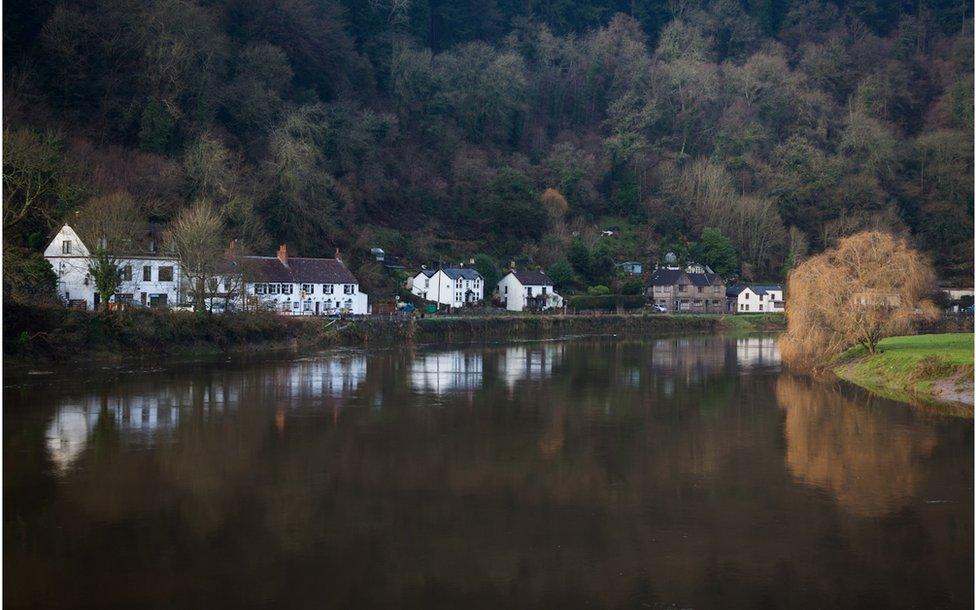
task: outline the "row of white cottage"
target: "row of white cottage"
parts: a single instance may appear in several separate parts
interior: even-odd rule
[[[369,314],[368,295],[360,291],[358,280],[339,258],[319,258],[289,257],[286,246],[281,245],[276,257],[243,256],[236,259],[240,269],[214,280],[209,293],[214,302],[223,301],[235,308],[248,307],[270,310],[289,315]],[[139,304],[149,307],[166,308],[184,304],[190,300],[184,274],[176,258],[155,253],[155,241],[132,248],[145,252],[117,256],[116,260],[121,272],[122,279],[113,301]],[[99,294],[89,271],[91,252],[74,229],[65,224],[44,251],[44,255],[58,277],[57,291],[67,305],[96,308],[106,297]]]
[[[483,302],[485,298],[485,281],[481,274],[473,268],[451,267],[434,270],[424,269],[409,279],[409,288],[413,294],[425,300],[455,308],[459,308]],[[504,308],[511,311],[538,311],[563,307],[563,298],[555,292],[553,282],[542,270],[511,270],[503,276],[496,286],[492,287],[493,295]]]

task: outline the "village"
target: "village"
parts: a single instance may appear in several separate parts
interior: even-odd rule
[[[332,258],[291,256],[283,243],[274,256],[235,255],[233,242],[219,271],[202,282],[193,281],[176,256],[160,251],[159,234],[149,231],[140,243],[141,252],[111,255],[111,264],[118,269],[117,289],[108,299],[100,293],[92,276],[95,254],[70,225],[64,224],[43,252],[57,277],[57,294],[66,306],[85,309],[139,307],[176,310],[190,309],[199,300],[211,314],[258,309],[291,316],[360,316],[391,313],[482,312],[497,310],[512,312],[557,313],[567,310],[567,299],[557,293],[553,281],[544,270],[510,268],[495,285],[488,286],[482,274],[469,262],[405,273],[403,300],[397,294],[395,304],[376,307],[342,259],[338,249]],[[671,253],[646,276],[641,262],[629,261],[617,265],[617,273],[642,278],[644,300],[637,303],[653,313],[697,313],[710,314],[783,313],[785,306],[783,286],[776,284],[727,284],[722,278],[705,265],[693,263],[681,266]],[[374,247],[373,255],[382,263],[386,253]],[[201,286],[205,294],[199,299],[195,293]]]

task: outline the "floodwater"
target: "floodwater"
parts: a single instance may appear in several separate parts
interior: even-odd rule
[[[789,375],[782,370],[772,337],[592,338],[490,346],[335,352],[314,357],[145,369],[7,376],[4,383],[4,600],[7,608],[964,608],[973,606],[973,423]]]

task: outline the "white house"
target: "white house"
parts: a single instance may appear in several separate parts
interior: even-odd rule
[[[122,272],[122,280],[115,295],[100,295],[89,272],[91,252],[74,229],[66,224],[59,231],[44,251],[44,257],[49,261],[58,279],[57,292],[66,304],[95,308],[103,301],[114,296],[116,302],[136,302],[146,306],[164,308],[180,303],[182,275],[176,258],[156,254],[158,241],[152,231],[147,231],[143,239],[134,240],[132,253],[112,253]]]
[[[779,285],[755,285],[741,285],[729,287],[726,292],[727,302],[727,311],[731,313],[755,313],[784,312],[783,288]]]
[[[457,308],[480,303],[484,297],[484,280],[479,272],[472,268],[453,267],[434,270],[423,270],[413,278],[411,289],[413,294],[425,300]]]
[[[368,295],[360,291],[357,279],[339,258],[321,258],[289,257],[286,245],[281,245],[276,257],[243,256],[244,292],[248,305],[270,310],[287,315],[323,315],[352,314],[363,315],[369,313]],[[223,278],[222,282],[226,284],[232,278]]]
[[[528,310],[537,311],[562,307],[563,303],[563,298],[555,292],[552,280],[541,270],[521,271],[512,270],[501,279],[497,286],[497,296],[507,310],[514,311],[524,311]]]

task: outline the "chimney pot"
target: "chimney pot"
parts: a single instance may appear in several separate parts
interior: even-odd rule
[[[287,247],[285,244],[280,244],[278,251],[277,256],[281,263],[287,266],[288,262],[288,258]]]

